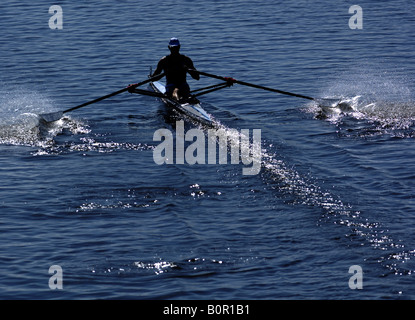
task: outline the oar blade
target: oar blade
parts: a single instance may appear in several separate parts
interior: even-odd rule
[[[318,98],[320,99],[315,99],[315,101],[318,105],[320,107],[327,110],[338,110],[342,112],[349,112],[354,111],[353,105],[355,104],[350,99],[340,98]]]
[[[39,114],[39,117],[43,120],[47,122],[52,122],[60,120],[63,116],[63,111],[57,111],[59,112],[47,113],[43,114]]]
[[[315,98],[314,101],[320,106],[326,107],[329,108],[334,108],[340,103],[342,99],[338,98]]]

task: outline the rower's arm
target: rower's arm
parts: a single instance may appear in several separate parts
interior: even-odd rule
[[[186,65],[188,73],[190,74],[193,79],[198,80],[200,79],[200,77],[199,73],[194,72],[193,70],[196,70],[192,61],[189,57],[187,62],[186,60]]]
[[[155,77],[160,74],[160,75],[160,77],[155,79],[155,81],[159,80],[164,76],[162,75],[161,74],[163,71],[163,65],[162,60],[160,60],[155,71],[154,72],[151,76],[151,77]]]

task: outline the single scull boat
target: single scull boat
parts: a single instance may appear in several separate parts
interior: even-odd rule
[[[40,119],[47,122],[51,122],[59,120],[64,114],[111,97],[127,91],[131,93],[135,93],[140,94],[158,97],[168,106],[173,108],[195,120],[208,125],[215,125],[211,117],[202,107],[199,101],[196,97],[237,84],[278,93],[297,97],[309,100],[313,100],[322,106],[326,105],[332,108],[337,107],[341,101],[340,99],[328,99],[322,98],[318,99],[303,95],[262,86],[255,84],[237,80],[229,77],[224,77],[196,70],[191,70],[205,76],[221,80],[221,83],[198,89],[191,91],[191,97],[185,101],[178,101],[166,95],[166,89],[164,84],[158,80],[162,78],[164,74],[157,75],[141,82],[133,84],[114,92],[74,107],[61,111],[50,113],[39,114]],[[137,87],[149,83],[154,91],[138,89]]]

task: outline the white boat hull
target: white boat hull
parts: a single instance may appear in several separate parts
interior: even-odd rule
[[[212,120],[209,114],[201,107],[200,103],[183,103],[173,100],[175,99],[162,98],[163,102],[172,107],[192,118],[196,120],[205,124],[212,124]],[[164,94],[166,93],[166,89],[164,84],[158,81],[154,81],[156,82],[151,82],[151,85],[154,91]]]

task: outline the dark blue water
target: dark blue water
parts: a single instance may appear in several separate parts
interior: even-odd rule
[[[166,1],[21,1],[2,1],[0,5],[0,142],[0,299],[348,299],[413,299],[415,263],[415,147],[414,49],[415,7],[413,1],[358,1],[363,10],[363,29],[349,29],[349,1]],[[200,70],[310,96],[342,99],[349,108],[323,109],[315,102],[237,85],[202,97],[203,106],[225,130],[261,129],[262,165],[259,175],[242,175],[244,165],[154,164],[154,131],[165,128],[174,132],[176,119],[181,119],[155,98],[125,93],[70,113],[59,121],[48,125],[39,121],[38,114],[66,109],[146,79],[150,65],[154,68],[160,58],[168,53],[167,42],[174,35],[182,41],[182,53],[189,55]],[[63,6],[63,30],[49,29],[49,7],[54,4]],[[358,265],[363,269],[363,289],[349,289],[349,266]],[[48,269],[53,265],[61,266],[63,289],[50,290]],[[192,88],[216,83],[207,77],[198,81],[188,80]],[[185,119],[185,128],[207,129]]]

